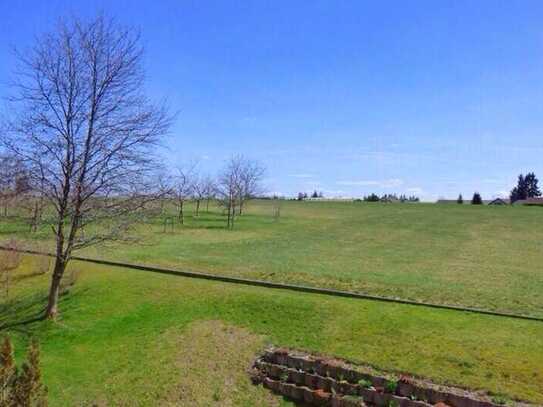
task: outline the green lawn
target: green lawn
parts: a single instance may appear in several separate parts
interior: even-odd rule
[[[485,389],[543,404],[543,323],[363,300],[345,299],[190,279],[119,268],[113,268],[74,262],[72,267],[81,273],[75,288],[61,299],[62,318],[57,322],[37,322],[4,330],[14,336],[19,357],[30,336],[37,336],[42,344],[44,377],[50,391],[51,405],[111,404],[118,405],[224,405],[241,406],[287,404],[262,389],[249,384],[245,371],[256,352],[268,343],[337,355],[383,368],[411,372],[443,382]],[[1,323],[20,321],[41,309],[49,275],[18,279],[11,304],[2,304]],[[18,276],[31,273],[35,259],[27,256]]]
[[[274,222],[272,204],[269,200],[250,203],[247,213],[240,218],[234,231],[224,230],[224,219],[217,210],[209,214],[204,213],[198,218],[193,217],[189,204],[186,225],[177,227],[173,233],[164,233],[162,218],[138,227],[139,244],[130,243],[89,249],[84,254],[122,261],[137,262],[236,276],[343,289],[402,298],[543,316],[543,225],[543,208],[420,204],[388,204],[309,202],[282,202],[280,222]],[[0,220],[0,237],[16,234],[36,240],[49,238],[51,230],[46,225],[38,235],[28,236],[21,222]]]

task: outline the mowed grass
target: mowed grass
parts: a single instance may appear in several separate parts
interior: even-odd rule
[[[78,282],[61,301],[62,316],[58,322],[35,322],[2,330],[15,338],[19,358],[32,335],[41,341],[44,378],[50,390],[50,401],[52,406],[101,404],[116,405],[209,405],[256,406],[288,404],[263,390],[250,385],[245,371],[257,351],[269,343],[339,356],[392,370],[411,372],[440,382],[485,389],[508,396],[543,404],[543,323],[420,307],[332,297],[169,276],[140,271],[73,262],[72,267],[81,271]],[[18,279],[11,302],[2,304],[1,324],[14,323],[34,315],[42,307],[49,275]],[[35,258],[26,257],[19,275],[31,274]]]
[[[237,220],[235,230],[224,230],[225,219],[215,207],[208,213],[202,211],[199,217],[193,216],[191,204],[187,205],[186,224],[164,232],[164,219],[158,218],[137,227],[134,235],[140,241],[91,248],[82,254],[122,261],[144,263],[234,276],[341,289],[435,303],[457,305],[539,316],[543,315],[543,208],[529,207],[416,204],[399,204],[285,201],[281,203],[281,217],[277,223],[273,217],[273,203],[269,201],[252,201],[245,214]],[[0,221],[0,233],[6,238],[14,235],[40,241],[50,239],[50,229],[46,225],[38,235],[28,235],[20,222]]]

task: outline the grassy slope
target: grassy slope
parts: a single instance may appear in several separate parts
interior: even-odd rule
[[[252,203],[247,214],[240,218],[234,231],[223,230],[224,220],[218,213],[204,214],[198,218],[192,218],[189,204],[186,225],[171,233],[163,233],[162,220],[156,219],[153,223],[140,226],[137,234],[145,244],[127,244],[106,248],[91,248],[86,254],[124,261],[141,262],[216,273],[337,288],[432,302],[454,304],[543,316],[543,235],[543,228],[537,227],[543,220],[542,208],[417,204],[392,205],[355,203],[283,202],[280,223],[273,223],[271,202],[261,201]],[[24,235],[25,227],[19,223],[0,221],[0,236]],[[50,229],[45,225],[40,234],[30,237],[35,240],[50,238]]]
[[[394,205],[347,203],[283,203],[281,221],[274,225],[270,215],[272,210],[270,202],[260,202],[250,207],[250,213],[242,218],[236,231],[231,232],[219,229],[223,219],[211,216],[188,220],[188,227],[173,234],[162,234],[160,225],[140,231],[149,245],[143,248],[131,245],[120,246],[108,252],[101,249],[92,253],[123,260],[166,265],[233,275],[338,288],[426,301],[487,308],[543,316],[543,238],[543,229],[535,226],[543,222],[542,208],[449,206],[427,205]]]
[[[171,233],[163,233],[163,222],[158,218],[153,223],[140,226],[137,234],[145,244],[121,244],[108,248],[91,248],[86,254],[132,262],[142,262],[223,274],[344,289],[438,303],[453,304],[543,316],[543,228],[536,226],[543,222],[542,208],[417,204],[392,205],[352,203],[282,202],[281,222],[273,223],[271,202],[262,201],[252,203],[247,214],[240,219],[234,231],[224,230],[224,219],[216,213],[204,214],[198,218],[192,218],[189,206],[186,225]],[[0,222],[0,236],[24,235],[22,224]],[[45,225],[43,231],[32,239],[47,239],[50,235],[50,229]]]
[[[244,370],[252,353],[266,342],[332,354],[370,363],[385,368],[409,371],[441,381],[482,388],[543,403],[543,325],[538,323],[401,305],[329,297],[247,287],[82,264],[74,264],[82,273],[76,288],[62,300],[63,318],[58,324],[41,322],[11,329],[20,351],[30,334],[38,336],[43,346],[43,361],[45,378],[51,390],[51,405],[70,405],[93,401],[146,405],[166,404],[196,396],[203,406],[211,400],[226,400],[223,405],[273,405],[281,402],[248,385]],[[25,310],[34,292],[48,282],[46,276],[20,280],[17,287],[17,304],[9,304],[10,313],[1,313],[3,320],[18,320],[41,305]],[[213,386],[205,391],[199,390],[206,371],[210,373]],[[213,341],[210,336],[218,326],[232,334],[221,333],[223,340]],[[208,365],[207,351],[218,359],[216,364]],[[225,353],[216,347],[226,341]],[[30,271],[32,259],[27,258],[26,269]],[[189,369],[188,362],[196,363],[197,369]],[[220,379],[230,373],[232,382]],[[239,357],[231,355],[236,348],[241,352]],[[250,392],[242,397],[244,388]]]

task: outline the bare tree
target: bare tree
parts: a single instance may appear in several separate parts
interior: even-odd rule
[[[6,154],[2,154],[0,157],[0,200],[2,203],[2,213],[4,217],[8,216],[9,209],[21,195],[27,192],[29,188],[27,184],[26,179],[23,175],[24,173],[22,163],[14,155]]]
[[[237,203],[239,202],[242,190],[242,164],[243,162],[241,156],[236,156],[231,158],[227,161],[225,166],[218,178],[218,186],[217,190],[219,198],[218,200],[219,204],[225,208],[227,217],[227,228],[233,229],[235,221]]]
[[[262,193],[263,189],[261,184],[265,171],[264,167],[259,162],[247,159],[241,156],[237,158],[240,162],[239,164],[241,173],[240,176],[239,215],[242,215],[242,211],[246,202]]]
[[[173,196],[177,209],[178,215],[178,221],[182,226],[184,223],[184,204],[192,195],[194,189],[195,171],[196,163],[191,163],[185,167],[178,167],[173,177],[172,186],[169,188],[171,197]]]
[[[74,250],[109,239],[121,238],[154,197],[147,193],[157,162],[153,152],[161,136],[167,133],[172,119],[164,107],[152,104],[143,93],[142,49],[139,45],[139,35],[133,29],[120,27],[112,20],[100,16],[90,21],[73,20],[59,23],[57,30],[39,37],[34,47],[18,55],[19,66],[15,72],[14,95],[10,100],[13,113],[4,142],[5,148],[23,162],[28,170],[33,188],[37,189],[54,209],[54,224],[52,228],[56,240],[55,259],[45,316],[52,319],[57,315],[60,283]],[[92,223],[98,225],[88,234],[86,226]]]
[[[204,198],[206,201],[206,212],[209,212],[209,205],[211,200],[215,198],[217,190],[217,184],[215,180],[210,176],[206,176],[202,181],[202,186],[203,190]]]
[[[195,212],[195,216],[197,217],[199,216],[199,212],[201,201],[205,199],[206,195],[206,189],[205,179],[203,179],[197,175],[196,175],[192,185],[192,197],[196,205]]]

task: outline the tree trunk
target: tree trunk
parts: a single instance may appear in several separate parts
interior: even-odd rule
[[[209,203],[210,199],[208,197],[206,200],[206,213],[209,213]]]
[[[240,198],[239,207],[239,215],[242,215],[243,203],[243,199]]]
[[[198,199],[196,202],[196,217],[200,216],[199,215],[200,200]]]
[[[184,217],[183,206],[184,202],[182,201],[181,200],[179,207],[179,209],[178,220],[181,225],[184,225]]]
[[[232,204],[232,200],[230,197],[229,200],[227,204],[227,229],[230,229],[231,227],[232,208],[233,208]]]
[[[59,257],[56,257],[54,269],[49,292],[48,302],[45,314],[46,319],[53,319],[57,317],[58,311],[58,303],[60,291],[60,288],[62,277],[66,268],[67,262]]]
[[[235,217],[236,213],[236,209],[235,205],[236,201],[235,198],[232,200],[231,211],[230,228],[233,229],[234,229]]]

